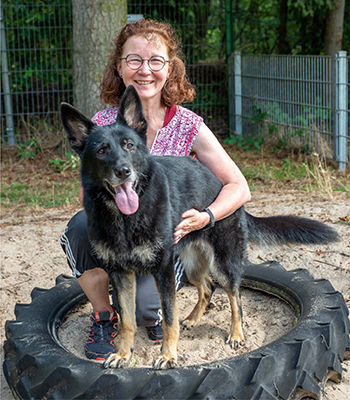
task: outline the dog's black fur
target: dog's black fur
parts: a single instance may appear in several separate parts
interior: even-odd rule
[[[160,296],[163,313],[164,338],[160,357],[153,364],[158,369],[176,366],[176,351],[179,329],[177,312],[173,261],[175,256],[180,256],[189,280],[198,288],[198,303],[183,324],[188,327],[197,325],[212,295],[211,275],[227,291],[232,311],[231,331],[227,342],[235,348],[244,343],[241,319],[240,286],[243,269],[247,263],[246,254],[247,240],[270,244],[293,243],[323,243],[338,240],[337,232],[324,224],[306,219],[289,216],[256,218],[247,213],[242,207],[229,217],[217,222],[212,229],[195,231],[182,238],[176,246],[173,242],[174,229],[181,220],[181,214],[191,208],[202,210],[214,201],[221,189],[221,183],[205,166],[189,157],[161,157],[151,156],[146,146],[147,123],[143,115],[141,102],[135,89],[130,85],[122,98],[116,123],[108,126],[97,126],[70,105],[62,102],[61,111],[63,124],[71,147],[81,156],[81,175],[84,192],[84,205],[88,219],[88,229],[92,245],[100,258],[104,261],[117,297],[120,310],[121,324],[120,344],[118,353],[112,354],[105,363],[106,367],[123,367],[130,361],[136,329],[135,314],[135,274],[153,274]],[[116,196],[124,191],[124,200],[120,203]]]

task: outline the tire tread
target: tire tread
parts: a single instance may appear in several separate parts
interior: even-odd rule
[[[147,369],[130,368],[119,370],[104,370],[100,364],[78,358],[66,351],[58,341],[56,331],[62,314],[82,299],[82,292],[75,279],[63,274],[56,278],[56,286],[48,290],[35,288],[32,293],[32,304],[16,305],[16,321],[6,321],[6,341],[4,345],[5,359],[3,366],[5,377],[15,397],[22,399],[81,399],[92,398],[115,399],[143,399],[154,398],[177,399],[221,399],[232,398],[236,400],[255,399],[315,399],[320,397],[327,379],[341,380],[342,370],[341,361],[350,355],[350,342],[349,338],[350,324],[347,307],[343,297],[326,279],[317,280],[306,270],[300,269],[287,271],[275,261],[262,264],[248,266],[243,279],[243,285],[274,294],[292,304],[300,318],[294,327],[283,336],[275,341],[251,352],[227,359],[205,364],[162,371]],[[38,320],[37,318],[44,303],[45,309]]]

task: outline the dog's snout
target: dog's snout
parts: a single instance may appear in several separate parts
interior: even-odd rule
[[[131,169],[127,166],[123,166],[115,168],[115,173],[118,178],[125,179],[131,175]]]

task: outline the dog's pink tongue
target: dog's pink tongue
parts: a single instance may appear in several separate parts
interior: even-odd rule
[[[132,188],[132,182],[127,182],[117,187],[115,200],[119,209],[122,213],[127,215],[135,213],[138,209],[139,205],[139,199],[137,194]]]

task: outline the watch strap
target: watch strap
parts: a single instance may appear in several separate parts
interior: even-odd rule
[[[207,207],[203,209],[203,212],[207,212],[210,217],[210,221],[208,225],[207,226],[202,229],[205,230],[206,230],[214,227],[215,223],[215,219],[213,214],[211,210]]]

